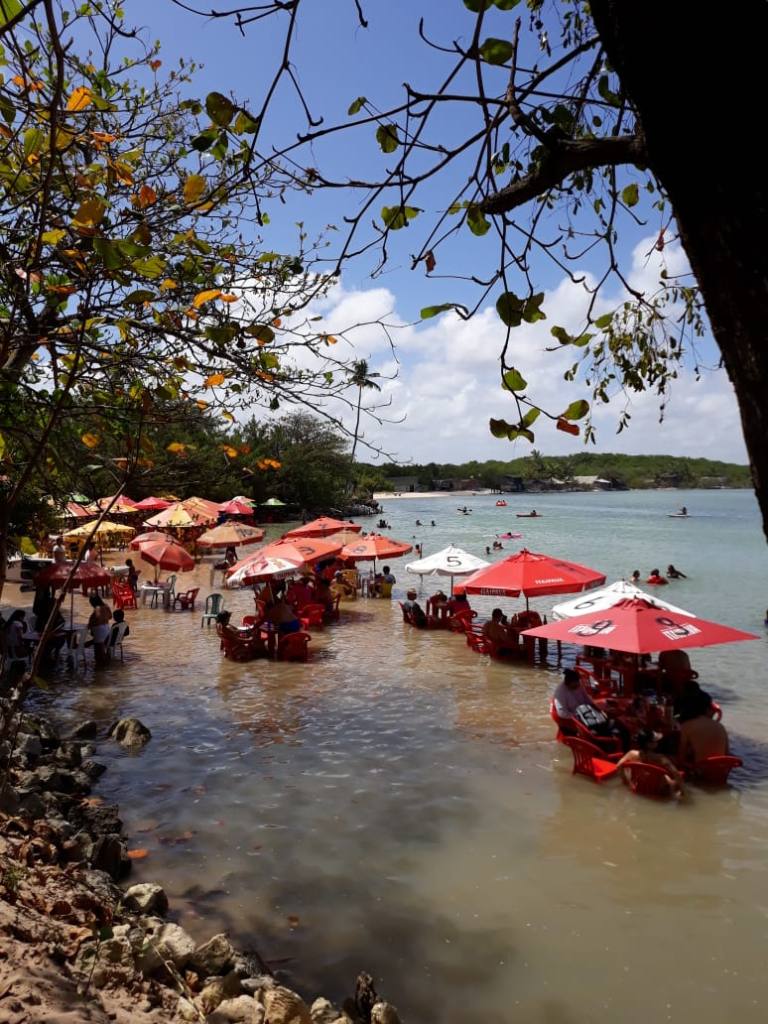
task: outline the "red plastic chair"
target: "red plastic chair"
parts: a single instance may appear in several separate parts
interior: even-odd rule
[[[454,613],[449,620],[449,627],[452,632],[465,632],[470,628],[472,621],[477,615],[477,611],[469,608]]]
[[[278,641],[277,654],[278,660],[287,661],[299,661],[304,662],[308,661],[308,644],[311,639],[310,635],[304,631],[281,635]]]
[[[174,608],[177,603],[180,604],[182,610],[190,610],[194,611],[195,600],[200,588],[196,588],[185,591],[187,592],[177,594],[174,599]]]
[[[559,728],[556,738],[558,742],[565,742],[566,737],[575,736],[592,744],[607,754],[619,753],[623,751],[619,738],[608,736],[600,736],[593,733],[576,718],[561,718],[558,714],[553,699],[550,703],[550,715]]]
[[[299,613],[299,617],[303,629],[306,630],[312,627],[323,628],[324,622],[325,607],[321,604],[317,603],[312,603],[304,606]]]
[[[726,786],[731,771],[736,768],[742,767],[743,762],[739,757],[723,755],[714,755],[693,764],[692,773],[697,781],[710,785]]]
[[[604,781],[615,776],[619,770],[616,761],[622,755],[618,753],[608,756],[615,759],[613,760],[606,758],[603,751],[591,743],[578,737],[570,736],[565,736],[562,742],[571,749],[574,761],[573,766],[573,773],[583,775],[597,782]]]
[[[470,628],[466,633],[466,642],[469,647],[477,653],[482,654],[491,654],[491,644],[483,634]]]
[[[628,763],[621,768],[626,774],[629,788],[635,794],[657,798],[671,797],[671,790],[667,775],[662,767],[637,761]]]
[[[263,640],[258,637],[242,637],[230,627],[225,627],[220,623],[215,627],[221,642],[221,648],[224,652],[224,656],[230,660],[241,662],[250,661],[268,654]]]
[[[718,703],[713,700],[710,705],[709,709],[707,713],[709,717],[716,721],[721,721],[723,713],[721,707]]]

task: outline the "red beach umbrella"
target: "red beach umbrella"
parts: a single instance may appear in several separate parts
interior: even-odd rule
[[[345,545],[339,556],[345,560],[356,561],[367,561],[379,559],[389,559],[398,558],[412,551],[412,546],[382,535],[373,533],[361,538],[353,543]]]
[[[162,541],[156,541],[143,544],[140,549],[140,555],[141,559],[156,567],[156,579],[158,569],[174,572],[179,571],[183,572],[192,570],[195,564],[194,559],[182,546],[167,538]]]
[[[112,576],[101,566],[92,562],[80,562],[72,578],[70,589],[75,589],[83,585],[84,590],[109,585]],[[50,565],[41,570],[35,577],[35,586],[50,586],[57,590],[65,585],[72,566],[72,562],[62,562]]]
[[[256,552],[232,566],[226,576],[228,586],[248,585],[267,580],[285,578],[297,574],[302,566],[276,555],[266,556],[260,552]]]
[[[321,517],[290,531],[284,535],[285,539],[316,537],[324,537],[342,530],[361,531],[363,525],[326,517]]]
[[[145,532],[134,537],[130,543],[130,549],[135,550],[140,550],[143,545],[154,542],[166,542],[172,539],[169,535],[161,531],[155,530]]]
[[[522,549],[518,553],[478,571],[457,584],[454,592],[471,594],[516,597],[522,594],[527,600],[531,597],[584,591],[603,584],[606,579],[605,575],[587,567],[550,556]]]
[[[297,538],[277,541],[269,544],[262,548],[259,553],[265,556],[273,556],[285,559],[299,565],[305,563],[313,563],[337,555],[342,549],[341,543],[330,539],[318,538]]]
[[[521,635],[546,638],[579,645],[592,645],[596,639],[599,646],[627,653],[645,654],[748,640],[759,639],[756,635],[695,617],[662,609],[647,601],[635,598],[623,600],[611,608],[570,619],[555,622],[524,631]]]
[[[136,503],[136,508],[143,511],[150,512],[159,512],[169,507],[172,503],[160,497],[149,496]]]
[[[252,516],[254,513],[253,506],[238,498],[234,498],[229,501],[224,503],[219,506],[219,511],[227,515],[242,516]]]

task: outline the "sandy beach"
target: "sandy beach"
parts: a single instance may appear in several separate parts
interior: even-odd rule
[[[373,497],[376,501],[380,501],[388,499],[416,499],[451,498],[463,498],[477,496],[485,496],[494,494],[495,492],[489,489],[481,489],[479,490],[424,491],[414,492],[382,492],[374,493]]]

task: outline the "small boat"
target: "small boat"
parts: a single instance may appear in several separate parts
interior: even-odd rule
[[[687,513],[683,513],[677,512],[679,513],[667,514],[667,518],[688,518],[691,516]]]
[[[519,539],[524,535],[521,533],[511,532],[507,532],[502,534],[497,535],[497,539]]]
[[[496,507],[507,507],[508,503],[504,500],[499,500],[495,502]]]
[[[542,515],[538,513],[516,513],[516,518],[542,518]]]

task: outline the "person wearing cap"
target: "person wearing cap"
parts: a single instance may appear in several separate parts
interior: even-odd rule
[[[634,748],[625,753],[618,763],[619,768],[630,763],[641,763],[654,765],[662,768],[665,772],[671,795],[680,800],[684,796],[683,783],[683,776],[671,760],[657,751],[657,744],[662,739],[662,735],[647,729],[639,732],[636,737]],[[625,782],[629,781],[626,773],[622,771],[622,776]]]

